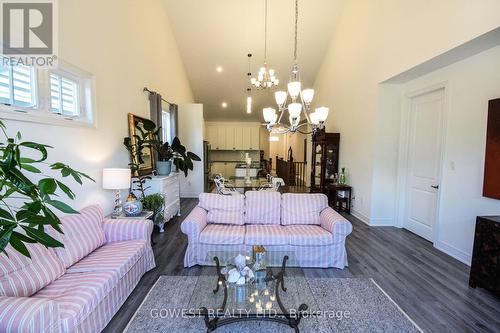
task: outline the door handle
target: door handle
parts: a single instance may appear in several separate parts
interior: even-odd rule
[[[435,189],[439,189],[439,185],[431,185],[431,187]]]

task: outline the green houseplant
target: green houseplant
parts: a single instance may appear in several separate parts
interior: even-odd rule
[[[194,165],[192,161],[201,161],[201,158],[195,154],[187,150],[185,146],[182,145],[178,137],[173,138],[171,146],[168,142],[163,143],[160,137],[161,133],[161,128],[156,128],[155,122],[145,119],[143,121],[143,129],[136,127],[140,134],[135,136],[133,141],[130,137],[125,137],[123,142],[132,157],[132,161],[137,160],[139,165],[143,162],[142,152],[144,148],[151,148],[155,151],[158,161],[163,162],[173,162],[177,169],[183,172],[187,177],[189,170],[193,170]],[[138,168],[138,164],[130,163],[132,171],[137,170]]]
[[[30,258],[30,254],[25,244],[30,243],[39,243],[47,247],[63,247],[64,245],[49,235],[46,231],[46,227],[52,228],[62,234],[60,226],[61,222],[54,212],[54,209],[67,214],[76,214],[79,213],[65,203],[57,199],[62,193],[70,199],[76,198],[74,192],[63,182],[44,173],[50,171],[60,172],[62,178],[71,178],[81,185],[84,178],[93,181],[89,176],[73,169],[69,166],[60,162],[51,163],[47,162],[49,145],[32,142],[23,142],[19,131],[15,137],[9,137],[5,124],[0,119],[0,128],[4,138],[0,142],[0,253],[5,253],[5,249],[9,243],[13,249]],[[39,179],[37,182],[33,178]]]
[[[162,226],[164,223],[165,198],[163,194],[155,193],[156,194],[146,195],[143,199],[143,205],[144,209],[148,210],[153,212],[153,220],[156,225]]]

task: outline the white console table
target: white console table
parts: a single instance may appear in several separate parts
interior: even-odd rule
[[[152,180],[147,180],[143,187],[147,188],[144,193],[147,195],[158,193],[164,194],[165,200],[165,206],[164,215],[165,219],[163,224],[159,225],[160,227],[160,232],[163,232],[164,223],[168,221],[176,215],[180,217],[180,190],[179,186],[180,186],[178,173],[173,172],[168,176],[152,176]]]

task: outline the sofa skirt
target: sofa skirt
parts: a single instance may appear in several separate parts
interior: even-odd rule
[[[345,247],[345,240],[334,244],[318,246],[304,246],[282,245],[265,246],[266,250],[271,251],[281,251],[294,253],[298,263],[290,262],[290,266],[298,266],[304,268],[337,268],[342,269],[348,265],[347,260],[347,253]],[[191,267],[195,265],[214,266],[213,258],[209,258],[208,253],[216,251],[228,251],[235,252],[250,253],[252,249],[251,245],[244,244],[236,245],[224,245],[193,243],[189,243],[184,258],[184,267]]]

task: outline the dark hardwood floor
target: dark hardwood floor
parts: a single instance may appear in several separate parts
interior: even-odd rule
[[[500,332],[500,300],[483,290],[468,288],[469,268],[465,265],[434,248],[431,243],[405,230],[392,227],[370,227],[351,216],[345,216],[352,222],[354,230],[347,240],[349,267],[343,270],[335,269],[305,269],[305,275],[311,277],[362,277],[373,278],[410,317],[426,332]],[[104,332],[122,332],[151,287],[160,275],[197,275],[204,274],[208,268],[195,267],[190,269],[183,268],[183,257],[187,244],[187,240],[180,230],[180,224],[185,216],[190,212],[197,203],[198,199],[184,199],[181,203],[182,216],[169,222],[162,235],[156,229],[153,236],[156,243],[154,247],[157,268],[147,273],[119,311],[106,328]]]

